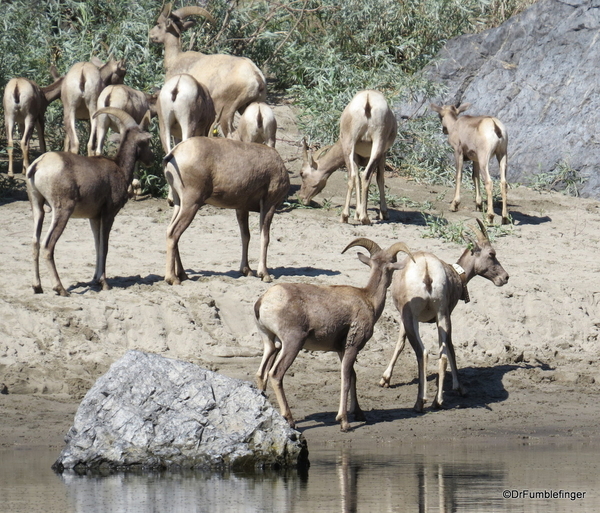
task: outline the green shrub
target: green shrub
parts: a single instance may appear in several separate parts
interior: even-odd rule
[[[206,7],[217,19],[216,27],[202,22],[183,34],[182,47],[212,53],[223,52],[250,57],[267,74],[271,88],[286,92],[300,109],[300,128],[309,138],[321,144],[332,143],[338,137],[338,119],[343,108],[358,90],[372,88],[381,90],[391,103],[419,94],[434,95],[436,86],[415,77],[414,73],[431,60],[447,39],[466,32],[473,32],[499,23],[533,0],[310,0],[252,1],[208,0]],[[105,61],[111,53],[117,58],[127,58],[128,70],[125,81],[130,86],[149,92],[163,84],[162,46],[149,43],[148,31],[153,26],[163,4],[155,0],[5,0],[0,3],[0,87],[4,88],[10,78],[23,75],[43,85],[52,81],[48,69],[54,63],[62,75],[76,62],[90,59],[92,54]],[[424,120],[403,126],[392,154],[394,164],[420,180],[445,181],[448,173],[440,145],[432,141],[432,134],[439,133],[439,128]],[[64,135],[62,127],[62,106],[56,101],[47,112],[47,136],[50,150],[61,149]],[[143,175],[145,187],[158,194],[165,190],[161,166],[162,152],[158,144],[155,166]],[[198,2],[176,2],[175,7]],[[6,137],[1,127],[0,138]]]

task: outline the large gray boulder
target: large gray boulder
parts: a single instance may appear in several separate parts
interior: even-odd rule
[[[288,467],[306,464],[307,453],[305,441],[270,404],[264,395],[248,382],[229,378],[189,363],[138,351],[131,351],[112,365],[107,373],[98,380],[85,396],[76,414],[74,423],[65,438],[67,445],[53,466],[54,470],[74,469],[77,473],[92,470],[122,470],[144,468],[172,468],[235,469]]]
[[[568,166],[577,171],[585,181],[580,190],[583,196],[600,197],[600,126],[598,85],[600,81],[600,0],[540,0],[522,13],[513,17],[499,27],[474,35],[466,35],[450,40],[424,72],[431,79],[444,85],[448,90],[442,97],[431,99],[437,103],[454,104],[469,102],[474,105],[466,114],[497,116],[507,126],[509,137],[508,180],[514,182],[530,183],[536,173],[554,173],[559,165]],[[413,115],[416,104],[399,106],[401,115]],[[430,99],[424,99],[418,114],[424,114]]]

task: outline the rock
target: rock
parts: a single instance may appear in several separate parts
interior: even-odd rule
[[[447,92],[440,98],[422,98],[419,102],[396,106],[400,116],[420,115],[427,113],[430,100],[436,103],[453,104],[469,102],[474,105],[466,114],[497,116],[507,127],[509,136],[508,175],[509,182],[532,183],[539,173],[555,173],[562,166],[576,171],[565,178],[577,181],[577,175],[585,181],[578,187],[582,196],[600,197],[600,175],[597,164],[600,160],[600,118],[594,114],[600,109],[600,97],[596,92],[596,86],[600,81],[600,46],[596,43],[600,29],[600,0],[541,0],[498,27],[478,34],[464,35],[449,41],[423,73],[432,80],[445,86]],[[556,184],[559,189],[567,184],[564,180]]]
[[[189,363],[138,351],[131,351],[112,365],[87,393],[79,407],[73,424],[65,438],[67,444],[52,468],[59,472],[69,468],[79,473],[91,470],[122,470],[168,468],[235,469],[275,468],[308,465],[306,442],[270,404],[264,395],[248,382],[229,378]]]

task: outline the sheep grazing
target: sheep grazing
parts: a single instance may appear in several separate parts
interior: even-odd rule
[[[432,103],[430,107],[433,111],[437,112],[441,120],[444,134],[448,134],[448,141],[454,150],[456,170],[456,185],[455,194],[451,204],[451,211],[457,211],[460,203],[460,190],[462,178],[463,160],[470,160],[473,164],[472,178],[475,186],[476,196],[476,209],[482,211],[482,199],[480,189],[480,177],[482,177],[486,189],[487,199],[487,222],[491,225],[494,219],[493,200],[493,185],[489,171],[489,160],[495,155],[499,163],[502,203],[502,224],[510,224],[507,208],[507,179],[506,181],[508,135],[505,127],[501,121],[494,117],[488,116],[459,116],[472,105],[467,102],[457,107],[451,105],[439,106]]]
[[[164,45],[164,64],[167,79],[176,74],[188,73],[207,88],[213,100],[216,113],[222,112],[220,125],[225,138],[233,131],[233,122],[236,111],[242,113],[249,104],[256,101],[266,101],[266,81],[258,67],[249,58],[220,54],[209,55],[192,51],[182,52],[180,36],[182,32],[193,26],[194,20],[185,20],[191,16],[200,16],[215,24],[214,18],[203,8],[196,6],[188,6],[172,11],[171,4],[166,4],[157,21],[156,26],[151,29],[149,35],[152,42]]]
[[[304,143],[303,159],[304,163],[301,171],[302,185],[298,196],[304,204],[309,204],[312,198],[324,188],[329,177],[333,172],[345,164],[348,171],[348,186],[344,209],[341,215],[341,222],[348,222],[351,197],[353,189],[356,188],[356,217],[363,224],[371,224],[367,212],[368,190],[373,173],[375,172],[380,195],[380,219],[389,219],[385,195],[384,175],[386,152],[393,144],[397,131],[397,122],[383,95],[377,91],[366,90],[357,93],[342,113],[340,120],[340,139],[332,146],[324,157],[316,161],[308,155],[306,144]],[[360,174],[357,165],[366,166]]]
[[[437,396],[434,403],[435,407],[443,407],[443,385],[447,361],[450,365],[453,379],[453,389],[463,392],[459,382],[452,336],[451,314],[459,300],[469,301],[467,284],[474,276],[479,275],[491,281],[497,286],[503,286],[508,282],[509,276],[496,258],[496,253],[489,240],[483,223],[478,218],[479,230],[475,230],[478,239],[467,238],[469,245],[455,265],[449,265],[430,253],[422,252],[414,253],[414,261],[407,260],[406,265],[402,271],[394,276],[391,290],[394,303],[401,316],[399,338],[392,358],[379,384],[384,387],[389,387],[394,366],[404,347],[407,337],[416,354],[418,365],[419,381],[418,396],[414,408],[417,412],[421,412],[427,399],[427,388],[426,374],[428,354],[419,334],[418,324],[436,322],[438,330],[440,353]]]
[[[121,122],[121,143],[116,157],[112,159],[100,156],[91,157],[65,152],[48,152],[36,159],[28,169],[26,174],[29,197],[32,205],[34,223],[33,246],[34,276],[33,288],[35,293],[42,293],[39,271],[40,237],[45,213],[43,204],[48,203],[52,212],[51,224],[41,247],[42,255],[48,266],[54,283],[53,290],[64,297],[69,295],[62,285],[55,266],[54,257],[55,246],[71,217],[90,219],[96,247],[96,269],[93,280],[101,284],[104,290],[109,289],[105,274],[105,268],[110,231],[116,215],[127,201],[129,187],[132,182],[135,164],[138,160],[147,165],[151,165],[150,134],[141,130],[133,118],[123,111],[111,107],[97,110],[93,118],[105,112]]]
[[[160,139],[165,153],[169,153],[173,147],[172,135],[176,143],[194,136],[208,136],[216,117],[215,107],[211,97],[206,88],[190,75],[185,73],[172,76],[166,81],[159,94],[157,104],[157,111],[159,122]]]
[[[105,87],[111,84],[122,84],[126,71],[123,61],[116,61],[112,59],[100,67],[90,62],[80,62],[73,65],[65,76],[61,91],[61,98],[64,109],[65,141],[64,150],[73,153],[79,153],[79,140],[76,132],[75,119],[90,119],[90,135],[87,146],[87,154],[92,157],[95,153],[94,140],[96,133],[97,118],[93,116],[97,109],[97,104],[100,94]]]
[[[103,89],[98,98],[97,105],[97,109],[108,107],[117,108],[126,112],[136,121],[142,130],[147,131],[150,124],[151,118],[157,114],[156,108],[157,96],[143,92],[122,84],[109,85]],[[106,134],[109,128],[115,132],[119,132],[119,123],[114,121],[110,115],[104,114],[97,116],[95,141],[96,145],[95,154],[102,155],[103,147]]]
[[[406,262],[398,263],[395,256],[401,251],[411,255],[405,243],[396,243],[386,250],[382,250],[377,244],[367,238],[358,238],[351,242],[342,252],[357,246],[368,249],[370,257],[358,252],[358,259],[371,268],[367,285],[363,288],[343,285],[328,286],[298,283],[277,284],[266,291],[256,302],[254,308],[257,325],[263,339],[264,351],[261,363],[256,375],[258,387],[264,391],[267,385],[267,376],[276,395],[282,415],[286,418],[291,427],[296,427],[283,388],[284,375],[302,349],[314,351],[333,351],[338,353],[341,363],[341,373],[342,383],[339,409],[336,420],[340,422],[342,432],[349,429],[348,412],[354,414],[356,420],[366,420],[358,404],[356,390],[356,374],[353,367],[359,352],[371,337],[376,323],[384,308],[387,289],[391,282],[394,271],[404,268]],[[350,409],[346,408],[350,396]]]
[[[22,171],[24,175],[29,164],[29,148],[34,127],[38,133],[40,153],[46,153],[46,147],[44,131],[45,125],[45,113],[49,104],[60,97],[63,78],[58,76],[55,69],[51,70],[55,80],[50,86],[40,87],[34,82],[25,78],[14,78],[9,81],[4,91],[3,103],[5,119],[5,126],[7,138],[7,147],[9,160],[8,177],[14,177],[14,160],[13,156],[14,144],[13,135],[15,122],[19,127],[19,132],[21,136],[20,145],[23,157]]]
[[[265,102],[252,102],[245,110],[239,120],[237,129],[229,136],[234,139],[246,142],[254,142],[264,144],[274,148],[276,143],[277,122],[272,109]]]
[[[287,196],[290,186],[288,173],[281,158],[275,149],[262,145],[221,138],[193,137],[178,144],[164,159],[164,173],[173,193],[174,210],[172,219],[167,231],[167,254],[165,280],[171,284],[178,284],[187,277],[180,259],[178,241],[202,205],[209,204],[222,208],[235,209],[242,237],[242,256],[240,271],[245,276],[254,274],[248,263],[249,225],[249,211],[260,212],[261,251],[257,274],[265,281],[271,281],[267,266],[267,254],[271,222],[277,207]]]

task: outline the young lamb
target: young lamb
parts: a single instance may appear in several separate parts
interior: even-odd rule
[[[382,377],[380,386],[389,387],[394,366],[404,347],[407,337],[416,354],[418,365],[419,382],[418,395],[414,408],[417,412],[421,412],[427,399],[426,382],[428,353],[419,335],[419,323],[427,323],[436,322],[438,329],[438,338],[440,353],[437,394],[434,403],[434,407],[443,407],[443,385],[447,362],[449,362],[453,380],[453,390],[463,391],[459,382],[452,336],[451,314],[459,300],[470,301],[466,285],[475,276],[479,275],[491,281],[497,286],[503,286],[508,282],[509,276],[496,258],[496,253],[489,240],[484,224],[478,218],[479,230],[475,231],[477,240],[468,237],[469,246],[454,265],[447,264],[431,253],[421,252],[414,253],[414,261],[407,259],[405,268],[394,276],[391,289],[394,303],[401,316],[399,338],[391,360]]]
[[[246,109],[239,120],[237,129],[229,136],[233,139],[248,142],[254,142],[267,145],[274,148],[276,143],[277,122],[272,109],[265,102],[252,102]]]
[[[94,236],[96,249],[96,269],[93,280],[101,284],[104,291],[110,288],[106,280],[105,269],[110,231],[116,215],[128,200],[128,189],[132,182],[135,164],[138,159],[147,166],[153,161],[150,146],[151,134],[141,130],[135,120],[128,114],[118,109],[105,108],[97,111],[93,117],[103,113],[111,115],[121,123],[121,143],[116,157],[112,159],[100,156],[90,157],[67,152],[48,152],[36,159],[28,169],[26,174],[29,197],[32,205],[34,225],[33,241],[34,293],[42,293],[39,271],[40,238],[45,214],[44,205],[48,203],[52,212],[51,224],[41,246],[42,255],[48,266],[54,284],[53,289],[62,296],[69,296],[59,278],[54,260],[55,246],[71,217],[89,219]]]
[[[393,272],[404,268],[409,258],[402,262],[396,262],[396,254],[401,251],[411,255],[405,243],[396,243],[384,251],[370,239],[360,238],[351,242],[342,252],[358,245],[369,251],[370,257],[358,252],[358,259],[371,268],[367,285],[363,288],[342,285],[331,286],[296,283],[277,284],[270,288],[259,298],[254,307],[256,321],[264,343],[264,353],[257,374],[257,386],[264,391],[267,385],[267,376],[276,395],[282,415],[287,419],[291,427],[296,426],[283,389],[283,377],[302,348],[313,351],[333,351],[338,353],[341,363],[341,374],[342,382],[339,408],[336,420],[340,422],[342,432],[350,429],[347,417],[348,411],[358,420],[365,420],[364,415],[358,404],[356,390],[356,375],[353,367],[359,352],[372,336],[374,327],[384,308],[387,289],[391,282]],[[350,395],[350,409],[346,408]]]

